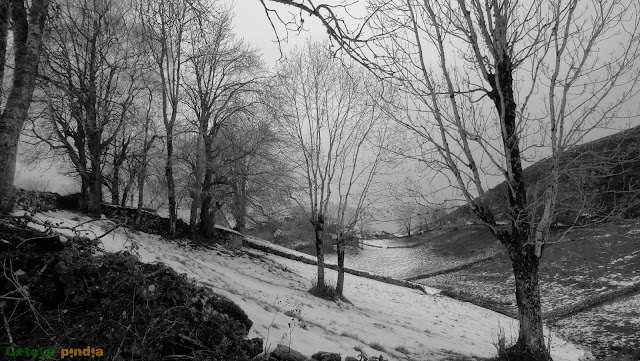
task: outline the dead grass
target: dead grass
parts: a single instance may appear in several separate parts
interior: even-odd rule
[[[368,344],[372,349],[382,352],[387,352],[385,347],[378,342],[376,341],[375,341]]]

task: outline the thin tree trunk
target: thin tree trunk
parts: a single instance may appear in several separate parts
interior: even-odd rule
[[[167,157],[165,167],[165,173],[167,180],[168,197],[169,207],[169,236],[174,237],[176,233],[177,210],[176,207],[175,184],[173,172],[173,133],[172,129],[167,129]]]
[[[144,144],[142,156],[141,168],[138,173],[138,201],[136,218],[134,224],[135,229],[139,230],[141,227],[142,213],[144,198],[144,190],[146,178],[147,168],[147,155],[153,141],[154,137],[152,137],[151,141],[147,142],[148,135],[149,121],[148,116],[146,121],[145,126]]]
[[[236,223],[235,230],[241,233],[245,232],[246,222],[246,211],[247,207],[246,192],[246,185],[247,183],[246,176],[240,175],[240,180],[236,187],[234,194],[234,204],[235,202],[234,210],[235,208],[234,216]]]
[[[11,87],[4,108],[0,117],[0,181],[0,214],[11,213],[14,204],[13,195],[14,181],[17,157],[17,149],[20,133],[28,115],[28,110],[31,104],[34,88],[42,42],[42,34],[49,4],[49,0],[36,0],[32,1],[28,14],[23,0],[12,0],[11,5],[11,15],[13,22],[13,34],[15,67]],[[0,18],[0,36],[4,36],[0,41],[0,50],[3,60],[3,76],[4,74],[4,56],[6,49],[8,23],[6,19],[8,0],[2,0],[0,7],[4,12]],[[5,79],[0,78],[0,83]]]
[[[344,288],[344,270],[345,248],[345,240],[344,235],[340,235],[337,241],[337,268],[338,274],[336,288],[336,292],[338,296],[342,297]]]
[[[134,192],[131,191],[133,187],[133,185],[137,178],[137,173],[141,170],[137,169],[133,171],[132,171],[129,179],[123,190],[120,206],[125,207],[128,199],[130,202],[130,206],[133,207],[134,199]]]
[[[203,177],[204,159],[204,155],[201,151],[202,143],[202,139],[203,135],[201,130],[201,134],[198,135],[196,146],[196,163],[195,176],[192,201],[190,212],[190,227],[193,235],[196,233],[197,227],[198,211],[202,206],[202,197]]]
[[[143,155],[143,161],[142,168],[138,174],[138,201],[136,217],[134,222],[134,226],[137,231],[141,228],[142,210],[143,208],[144,188],[146,175],[146,155]]]
[[[10,17],[10,4],[8,0],[0,0],[0,80],[4,80],[5,63],[7,46]],[[2,95],[3,87],[0,86],[0,99],[2,99]]]
[[[119,167],[114,164],[114,168],[113,172],[111,188],[111,203],[114,205],[120,205],[120,201],[119,182],[120,182],[119,175]],[[122,201],[123,205],[126,200],[126,196],[124,196]]]
[[[319,214],[317,218],[318,218],[314,223],[314,229],[316,245],[317,265],[317,286],[322,288],[325,284],[324,271],[324,260],[323,239],[323,235],[324,219],[322,214]]]

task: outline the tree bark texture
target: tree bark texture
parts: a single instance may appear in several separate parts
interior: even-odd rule
[[[344,270],[345,248],[345,238],[341,234],[337,241],[337,270],[338,274],[336,288],[336,292],[338,296],[343,296],[344,284]]]
[[[169,233],[170,237],[174,237],[176,233],[177,212],[175,190],[175,183],[173,171],[173,133],[172,129],[167,129],[167,142],[166,140],[167,156],[165,166],[165,173],[167,181],[167,193],[169,205]]]
[[[4,59],[6,48],[8,22],[6,9],[10,7],[13,24],[13,36],[15,64],[11,86],[5,105],[0,116],[0,177],[0,214],[10,213],[14,207],[13,188],[17,157],[17,149],[19,138],[23,125],[27,118],[34,91],[39,58],[42,46],[42,34],[47,15],[49,0],[33,0],[28,15],[24,0],[0,0],[0,9],[5,11],[0,17],[0,47],[2,54],[2,75],[4,75]]]
[[[204,133],[201,128],[197,138],[196,149],[196,164],[194,174],[195,179],[192,194],[192,201],[190,211],[190,226],[192,234],[196,233],[197,228],[198,210],[201,209],[202,203],[203,170],[205,165],[204,156],[201,151],[203,135]]]
[[[516,252],[511,256],[516,288],[516,295],[519,317],[519,334],[517,342],[514,347],[518,354],[531,355],[536,360],[550,360],[551,358],[544,341],[542,315],[538,279],[539,259],[531,252]]]
[[[314,227],[315,241],[316,245],[317,265],[317,283],[318,287],[322,287],[325,285],[324,270],[324,261],[323,238],[324,218],[321,212],[313,223]]]

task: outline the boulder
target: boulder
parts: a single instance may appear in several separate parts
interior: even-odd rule
[[[337,353],[334,353],[321,351],[312,355],[312,360],[317,361],[342,361],[341,359],[341,355]]]
[[[280,344],[278,344],[275,350],[271,354],[271,358],[280,361],[307,361],[307,358],[299,352],[292,349],[288,346]]]

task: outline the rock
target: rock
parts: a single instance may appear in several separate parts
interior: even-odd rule
[[[281,361],[307,361],[307,358],[299,352],[292,349],[288,346],[280,344],[278,344],[275,350],[271,353],[271,357],[276,360]]]
[[[321,351],[312,355],[312,360],[319,361],[341,361],[341,355],[337,353],[334,353]]]
[[[347,356],[344,361],[358,361],[358,359],[354,357],[350,356]]]

